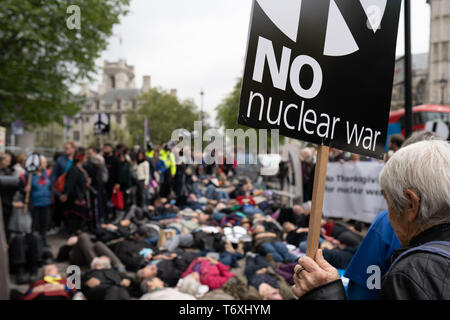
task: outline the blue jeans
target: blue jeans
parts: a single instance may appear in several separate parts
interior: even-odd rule
[[[297,261],[297,258],[289,252],[287,248],[282,242],[278,241],[274,242],[267,242],[262,245],[262,249],[263,251],[266,255],[270,253],[272,254],[275,261],[278,262],[285,262],[283,261],[293,262]]]
[[[152,217],[151,220],[156,221],[167,219],[173,219],[177,217],[177,213],[164,213],[164,214]]]
[[[242,254],[238,253],[240,252],[231,253],[227,251],[220,253],[220,257],[219,261],[223,264],[232,267],[230,268],[234,268],[238,267],[237,261],[243,258]]]
[[[303,241],[301,241],[299,245],[299,248],[301,252],[305,253],[307,248],[307,240]],[[324,240],[321,236],[319,239],[319,249],[321,245]]]
[[[262,210],[258,208],[253,206],[254,205],[244,205],[243,209],[242,210],[245,214],[251,216],[249,217],[253,217],[253,215],[259,213],[259,214],[263,214],[263,212]]]

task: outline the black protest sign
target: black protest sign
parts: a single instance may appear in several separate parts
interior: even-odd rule
[[[94,135],[105,135],[109,134],[110,130],[110,115],[105,113],[99,113],[94,115]]]
[[[259,129],[279,129],[281,135],[377,158],[382,158],[386,139],[394,71],[396,43],[401,0],[254,0],[240,103],[238,123]]]
[[[39,153],[34,152],[27,155],[25,162],[25,168],[27,172],[34,172],[39,169],[41,161]]]

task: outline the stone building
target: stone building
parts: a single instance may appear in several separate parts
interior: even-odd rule
[[[428,60],[428,53],[422,53],[420,54],[414,54],[412,58],[412,100],[413,106],[419,105],[427,103]],[[391,112],[403,108],[404,108],[404,102],[405,94],[404,87],[405,83],[404,62],[404,57],[396,58],[393,87],[391,105]]]
[[[99,86],[98,91],[91,90],[87,84],[83,86],[80,94],[87,98],[86,102],[77,116],[69,120],[70,128],[66,133],[66,140],[72,140],[78,145],[83,146],[87,146],[92,139],[94,126],[94,114],[101,113],[105,113],[110,114],[111,128],[117,128],[126,129],[126,112],[137,108],[137,104],[136,99],[138,95],[149,90],[151,86],[150,80],[150,76],[143,76],[143,88],[137,88],[135,82],[135,76],[134,67],[129,65],[122,59],[117,62],[104,61],[103,75],[102,82]]]
[[[428,86],[428,102],[432,104],[441,104],[442,99],[445,105],[450,105],[450,0],[427,0],[431,8],[430,43],[429,67]]]

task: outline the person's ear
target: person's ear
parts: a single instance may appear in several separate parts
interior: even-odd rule
[[[405,208],[408,222],[413,222],[417,219],[419,210],[420,208],[420,199],[418,195],[413,191],[409,189],[408,188],[405,192],[405,196],[407,197],[409,201]]]

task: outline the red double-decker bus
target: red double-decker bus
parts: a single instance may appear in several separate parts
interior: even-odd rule
[[[446,139],[450,139],[450,107],[442,105],[422,105],[413,107],[413,131],[419,131],[426,130],[435,132]],[[405,109],[390,112],[389,126],[395,126],[401,130],[401,134],[405,135]],[[391,132],[391,134],[395,132]]]

